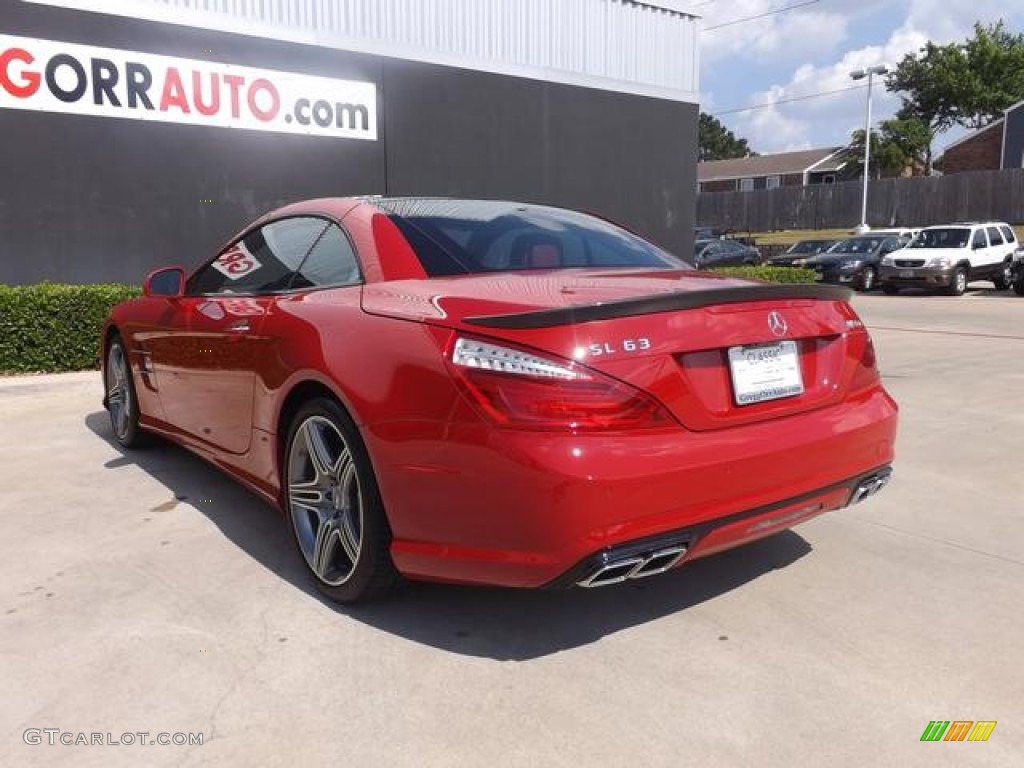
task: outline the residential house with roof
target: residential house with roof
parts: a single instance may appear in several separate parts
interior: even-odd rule
[[[974,171],[1004,170],[1024,167],[1024,100],[1007,109],[1003,117],[962,137],[948,146],[938,161],[944,174],[951,174]]]
[[[834,183],[839,180],[849,161],[848,147],[829,147],[818,149],[752,156],[744,158],[704,162],[698,163],[698,192],[751,191],[793,186],[803,186]]]

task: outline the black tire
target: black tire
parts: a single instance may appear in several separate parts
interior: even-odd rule
[[[1024,296],[1024,275],[1020,275],[1016,280],[1013,285],[1013,289],[1015,293],[1019,296]]]
[[[139,426],[139,409],[132,369],[126,348],[120,336],[115,334],[108,343],[104,368],[104,387],[105,391],[104,404],[108,411],[113,435],[118,444],[127,449],[135,449],[145,447],[153,443],[153,437]]]
[[[882,292],[886,295],[891,296],[898,294],[899,290],[898,286],[892,284],[886,283],[882,283],[881,288]]]
[[[956,268],[952,274],[950,282],[945,291],[947,295],[954,296],[962,296],[966,291],[968,280],[967,268],[961,266]]]
[[[292,420],[282,452],[283,503],[295,546],[318,590],[332,601],[349,604],[378,598],[395,589],[402,581],[390,557],[391,533],[369,457],[354,422],[339,404],[327,398],[317,398],[304,404]]]
[[[993,277],[992,281],[996,290],[1000,291],[1009,289],[1013,283],[1013,270],[1011,261],[1007,261],[1003,263],[1001,271],[997,275]]]
[[[859,290],[865,292],[869,292],[876,287],[876,283],[877,273],[875,268],[871,266],[866,266],[863,272],[860,281]]]

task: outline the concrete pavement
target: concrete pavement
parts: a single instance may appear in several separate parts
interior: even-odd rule
[[[1024,758],[1024,554],[1024,405],[1024,299],[982,291],[964,298],[858,296],[856,306],[874,332],[887,384],[903,409],[896,478],[882,494],[864,505],[825,516],[779,536],[634,585],[586,592],[538,593],[417,585],[390,601],[353,610],[325,604],[311,590],[277,513],[183,450],[168,446],[125,455],[110,442],[97,373],[0,380],[0,766],[318,766],[668,766],[1011,766]],[[202,732],[203,745],[71,746],[23,743],[27,728],[93,733]],[[930,720],[998,720],[987,743],[922,743],[918,740]]]

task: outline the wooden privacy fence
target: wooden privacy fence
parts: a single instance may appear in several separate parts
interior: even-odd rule
[[[995,219],[1013,224],[1024,223],[1024,169],[956,174],[948,176],[871,180],[869,188],[868,222],[872,227],[905,226],[924,226],[961,221]],[[802,187],[788,187],[759,191],[702,193],[698,195],[697,220],[699,226],[712,226],[757,232],[791,229],[818,229],[851,228],[861,222],[862,182],[852,181],[837,184]]]

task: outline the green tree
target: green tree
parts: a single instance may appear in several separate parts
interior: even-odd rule
[[[699,118],[699,161],[707,161],[740,158],[751,156],[757,154],[751,152],[746,139],[738,138],[716,118],[708,114],[701,112]]]
[[[964,102],[961,106],[959,123],[969,128],[980,128],[1003,116],[1005,110],[1024,99],[1024,35],[1009,33],[1001,21],[995,24],[986,26],[975,24],[975,36],[964,45],[969,79],[966,85]]]
[[[990,25],[975,24],[973,36],[959,44],[937,45],[930,41],[917,54],[907,54],[887,79],[887,89],[901,96],[902,106],[896,117],[901,121],[918,121],[928,129],[928,146],[924,157],[927,173],[931,171],[932,157],[931,146],[936,135],[956,125],[972,128],[982,127],[1002,115],[1003,111],[1024,98],[1024,35],[1010,33],[1001,21]]]
[[[897,176],[908,172],[918,174],[923,172],[927,164],[931,136],[927,125],[915,118],[905,119],[895,118],[881,123],[878,131],[872,131],[871,158],[871,175],[876,176]],[[850,145],[851,158],[848,166],[851,174],[858,177],[862,175],[865,131],[860,129],[853,132]]]
[[[871,133],[871,177],[876,177],[897,175],[900,169],[888,149],[883,149],[879,132],[874,130]],[[850,158],[844,172],[855,178],[862,178],[863,170],[864,142],[865,134],[864,129],[857,129],[852,134],[849,147],[850,153]]]
[[[947,130],[958,122],[960,105],[966,100],[967,62],[963,49],[955,45],[938,46],[929,41],[918,54],[907,54],[887,80],[887,89],[900,95],[902,105],[897,115],[898,120],[913,120],[925,125],[928,133],[928,147],[925,160],[927,173],[931,173],[932,159],[931,147],[936,135]]]

